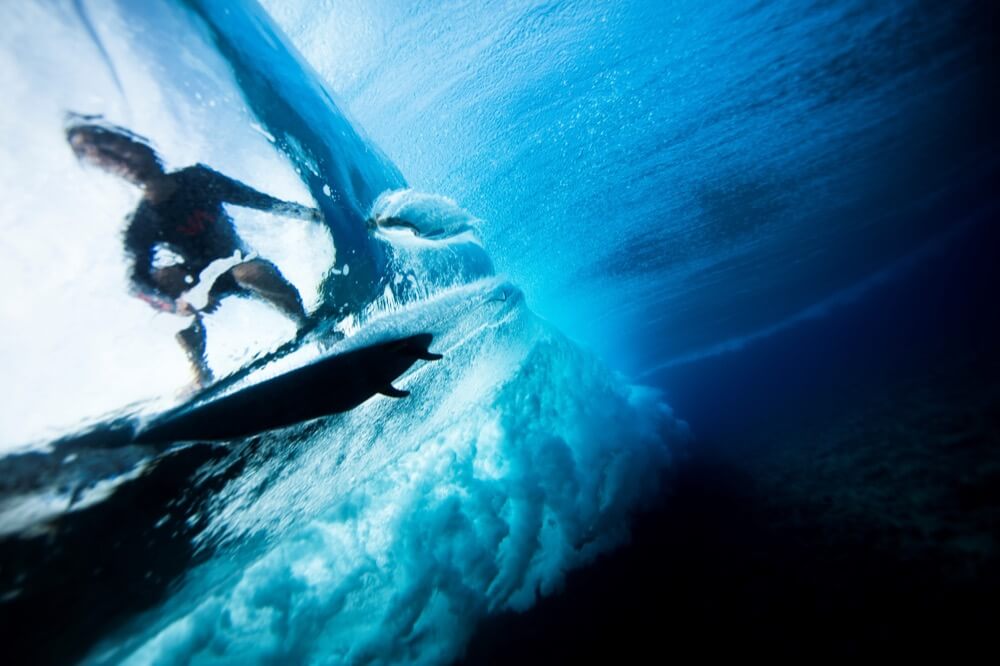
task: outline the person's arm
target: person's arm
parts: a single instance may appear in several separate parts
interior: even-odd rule
[[[125,248],[129,256],[131,264],[129,272],[129,290],[132,295],[145,301],[156,309],[166,312],[178,312],[180,308],[178,300],[161,289],[153,276],[153,263],[156,234],[151,220],[138,211],[131,218],[125,233]]]
[[[221,201],[240,206],[271,212],[279,215],[296,218],[308,221],[318,221],[322,219],[321,213],[318,209],[305,206],[297,203],[284,201],[258,191],[247,185],[202,165],[198,165],[208,179],[208,186]]]

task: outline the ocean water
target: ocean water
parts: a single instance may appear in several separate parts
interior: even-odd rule
[[[845,2],[636,2],[632,3],[510,2],[487,10],[475,2],[332,2],[318,9],[310,3],[274,2],[266,5],[297,46],[417,189],[447,193],[489,223],[482,230],[499,269],[524,288],[532,305],[573,336],[637,375],[771,329],[902,260],[973,214],[983,204],[995,173],[995,50],[990,3]]]
[[[504,2],[69,0],[12,4],[0,10],[3,213],[3,302],[0,353],[6,373],[0,419],[0,625],[14,663],[538,663],[590,657],[630,661],[670,643],[678,653],[869,654],[985,646],[1000,578],[996,548],[1000,463],[996,404],[997,78],[994,7],[981,2]],[[75,160],[62,132],[67,113],[96,114],[147,137],[171,170],[200,162],[274,196],[320,209],[318,224],[229,206],[240,235],[294,284],[327,331],[247,379],[255,381],[355,345],[426,331],[442,361],[420,363],[394,382],[408,398],[373,397],[355,410],[235,441],[140,445],[119,438],[117,424],[174,406],[190,377],[174,335],[187,321],[154,311],[128,294],[121,229],[140,198],[134,186]],[[294,336],[294,325],[257,300],[229,299],[208,321],[208,361],[220,376],[233,373]]]

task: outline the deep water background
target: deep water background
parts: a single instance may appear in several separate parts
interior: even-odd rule
[[[271,12],[375,139],[418,186],[456,196],[480,217],[499,266],[524,285],[531,305],[617,366],[661,388],[698,438],[660,509],[640,520],[632,547],[570,577],[566,591],[530,613],[493,620],[471,645],[466,663],[529,663],[604,655],[609,660],[686,651],[704,656],[930,654],[951,658],[988,646],[999,583],[996,535],[1000,528],[997,354],[997,14],[991,3],[847,2],[508,4],[486,11],[476,3],[330,3],[319,12],[307,4],[268,3]]]
[[[994,601],[1000,588],[996,538],[1000,524],[1000,388],[998,384],[1000,319],[993,304],[997,275],[995,226],[983,225],[903,277],[830,316],[811,321],[729,354],[674,368],[660,376],[679,412],[687,415],[699,436],[689,459],[676,470],[661,507],[638,520],[631,546],[570,577],[563,596],[545,600],[530,614],[494,620],[474,641],[463,663],[510,663],[588,659],[641,661],[654,650],[667,648],[688,656],[734,658],[763,654],[777,659],[839,657],[973,659],[989,650],[998,615]]]

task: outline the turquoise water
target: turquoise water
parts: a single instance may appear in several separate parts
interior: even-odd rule
[[[515,2],[487,10],[475,2],[411,3],[265,3],[301,51],[416,187],[450,195],[486,221],[483,234],[499,268],[525,289],[532,306],[620,367],[637,373],[744,337],[782,322],[879,272],[954,226],[981,205],[989,174],[996,173],[992,41],[988,8],[979,3],[737,2],[670,2],[598,4],[582,2]]]

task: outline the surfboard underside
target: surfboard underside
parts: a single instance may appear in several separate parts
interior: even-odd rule
[[[136,434],[134,441],[140,443],[159,443],[171,441],[211,441],[235,439],[353,409],[378,393],[403,398],[407,393],[392,386],[392,382],[419,360],[436,360],[441,357],[427,350],[433,337],[429,334],[419,334],[327,357],[305,366],[218,399],[194,407],[182,406],[156,419]]]

